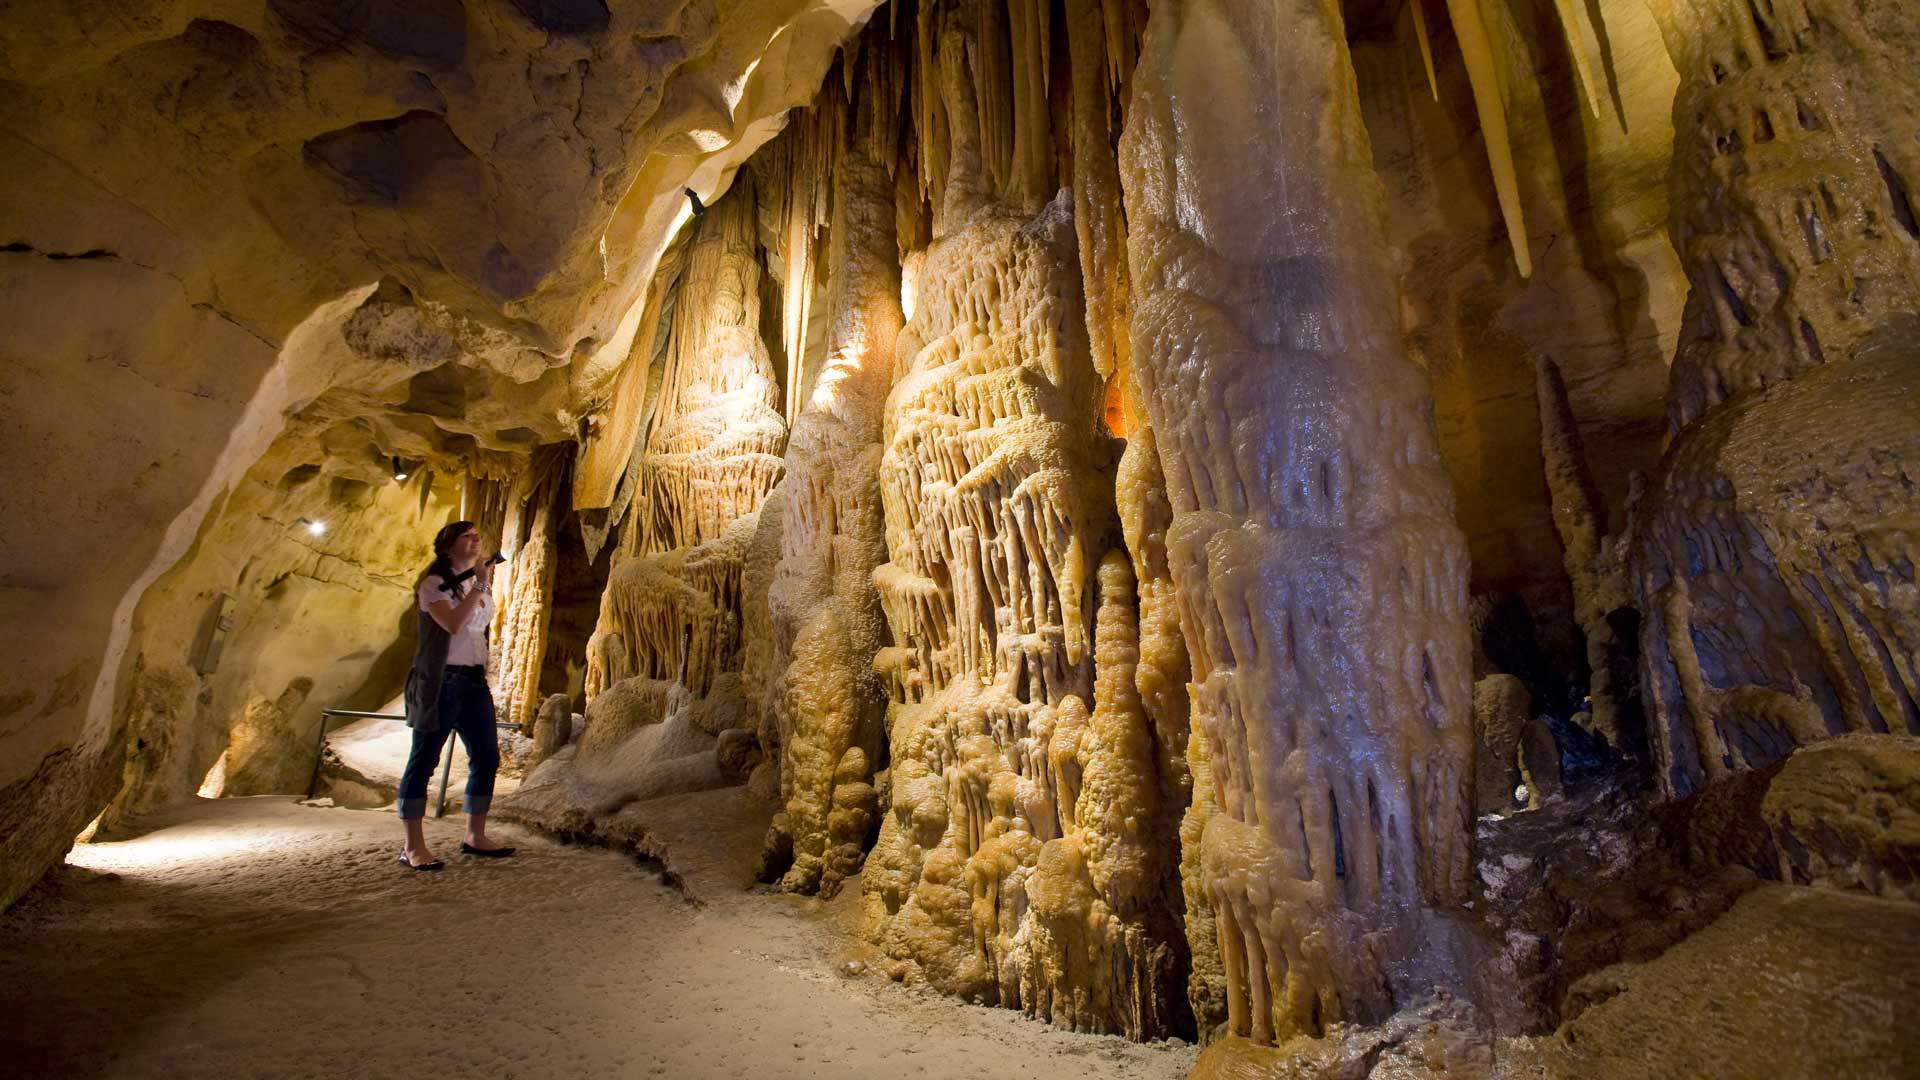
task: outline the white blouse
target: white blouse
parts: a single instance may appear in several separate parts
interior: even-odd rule
[[[485,666],[487,659],[487,646],[486,635],[494,609],[491,593],[483,592],[479,601],[472,610],[464,625],[452,633],[446,663],[450,665]],[[439,601],[447,601],[458,605],[460,600],[443,588],[444,580],[439,574],[426,576],[419,587],[417,595],[420,611],[430,613],[430,604]],[[464,585],[469,591],[477,586],[470,578]]]

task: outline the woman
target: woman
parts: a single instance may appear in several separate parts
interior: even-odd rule
[[[496,858],[513,854],[514,848],[494,845],[486,836],[486,820],[499,761],[494,708],[486,679],[487,629],[494,611],[489,589],[494,563],[481,561],[482,537],[472,521],[459,521],[440,529],[433,542],[435,558],[416,583],[419,641],[405,693],[407,720],[413,731],[411,752],[399,785],[398,808],[407,839],[399,861],[418,871],[438,871],[445,865],[426,848],[423,821],[431,777],[450,732],[458,732],[469,758],[469,774],[463,808],[468,818],[462,853]]]

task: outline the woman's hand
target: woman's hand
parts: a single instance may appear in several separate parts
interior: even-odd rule
[[[480,588],[490,589],[491,581],[496,564],[490,558],[482,561],[475,567],[475,577]]]

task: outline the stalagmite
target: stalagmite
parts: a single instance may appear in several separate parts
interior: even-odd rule
[[[1137,584],[1139,616],[1138,651],[1135,679],[1138,695],[1154,731],[1168,812],[1187,806],[1179,823],[1181,904],[1189,953],[1188,998],[1199,1036],[1207,1039],[1226,1018],[1225,979],[1216,942],[1215,919],[1199,873],[1201,838],[1215,805],[1205,740],[1191,732],[1188,686],[1192,670],[1180,626],[1180,604],[1167,561],[1167,531],[1172,515],[1155,440],[1137,397],[1136,380],[1127,372],[1121,390],[1131,399],[1125,410],[1142,421],[1133,426],[1116,475],[1115,498]]]
[[[1805,2],[1757,7],[1725,0],[1686,0],[1656,10],[1682,78],[1671,185],[1676,241],[1693,289],[1667,400],[1673,441],[1639,516],[1629,556],[1633,590],[1642,613],[1641,670],[1661,788],[1678,797],[1737,770],[1767,766],[1802,745],[1844,732],[1920,732],[1920,608],[1911,571],[1920,554],[1909,525],[1920,429],[1912,312],[1920,311],[1920,236],[1910,178],[1920,176],[1920,153],[1907,120],[1920,105],[1907,44],[1920,37],[1920,14],[1909,4]]]
[[[1201,0],[1154,6],[1121,149],[1135,290],[1133,364],[1164,467],[1173,513],[1166,546],[1193,671],[1193,729],[1204,739],[1217,803],[1201,837],[1200,875],[1217,918],[1231,1033],[1263,1043],[1339,1022],[1376,1020],[1431,988],[1460,982],[1458,951],[1446,912],[1467,898],[1471,751],[1465,552],[1436,452],[1425,375],[1404,359],[1381,229],[1382,198],[1359,115],[1337,7],[1329,1],[1293,11]]]
[[[550,757],[560,748],[568,743],[572,736],[571,699],[565,693],[557,693],[549,696],[541,705],[537,713],[533,733],[534,746],[526,764],[530,767]]]
[[[1532,267],[1517,177],[1508,131],[1499,67],[1478,0],[1447,0],[1447,5],[1466,66],[1499,203],[1518,271],[1523,278],[1531,276]]]
[[[1475,814],[1504,813],[1513,807],[1515,787],[1520,781],[1520,760],[1518,752],[1523,730],[1532,719],[1531,696],[1524,683],[1512,675],[1495,673],[1474,682],[1473,698],[1475,737]]]
[[[1575,617],[1586,642],[1592,727],[1616,749],[1639,748],[1639,704],[1632,699],[1631,672],[1633,661],[1631,644],[1621,641],[1612,617],[1631,608],[1622,540],[1606,535],[1607,515],[1590,471],[1583,442],[1559,367],[1545,354],[1534,359],[1543,459],[1554,519],[1574,597]]]
[[[774,823],[768,850],[791,852],[782,887],[831,897],[860,865],[871,828],[878,817],[872,773],[882,759],[885,696],[872,669],[885,632],[871,574],[887,558],[879,482],[881,422],[902,318],[893,185],[880,133],[893,125],[890,38],[870,28],[861,48],[842,59],[857,74],[850,136],[836,157],[815,162],[832,185],[827,348],[823,365],[805,395],[788,448],[786,494],[779,558],[767,596],[776,672],[770,689],[782,760],[780,783],[784,810]]]

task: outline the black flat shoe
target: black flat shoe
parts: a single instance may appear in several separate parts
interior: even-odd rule
[[[417,865],[411,863],[403,851],[398,857],[399,863],[415,871],[424,872],[430,872],[443,870],[445,865],[443,861],[437,860]]]
[[[513,855],[516,849],[512,846],[487,849],[477,848],[463,841],[460,846],[461,852],[469,855],[492,858],[501,858]]]

